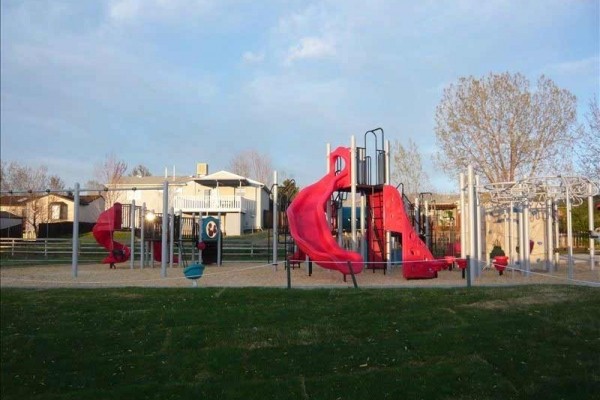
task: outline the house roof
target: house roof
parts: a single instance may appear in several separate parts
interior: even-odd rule
[[[118,183],[112,184],[108,184],[107,186],[150,186],[159,186],[163,184],[166,179],[170,185],[172,184],[178,185],[185,184],[194,179],[194,177],[184,176],[180,176],[170,177],[166,178],[162,176],[147,176],[143,177],[137,176],[125,176],[120,178]]]
[[[48,194],[39,194],[35,195],[10,195],[0,196],[0,206],[17,207],[23,206],[27,203],[31,201],[40,199],[50,195]],[[103,196],[97,195],[83,195],[79,197],[80,205],[87,205],[98,199]],[[73,202],[75,197],[71,194],[65,195],[55,193],[51,193],[53,196],[67,200]]]
[[[202,177],[195,178],[194,181],[204,186],[211,187],[224,186],[229,187],[252,186],[264,186],[264,184],[260,182],[226,171],[222,170]]]
[[[18,215],[5,211],[0,211],[0,218],[7,219],[21,219],[22,217]]]

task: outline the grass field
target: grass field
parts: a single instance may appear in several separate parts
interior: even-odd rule
[[[1,399],[177,399],[181,398],[234,399],[577,399],[599,398],[600,388],[600,289],[574,286],[527,286],[508,288],[370,290],[335,289],[331,290],[232,289],[63,289],[41,290],[7,289],[1,290]]]

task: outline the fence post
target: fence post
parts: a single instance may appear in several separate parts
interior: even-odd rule
[[[471,264],[470,255],[466,255],[466,271],[467,283],[467,287],[471,287],[472,284],[471,279],[471,272],[470,274]]]
[[[353,270],[352,263],[351,261],[347,261],[348,265],[351,275],[354,287],[356,289],[358,288],[356,278]]]

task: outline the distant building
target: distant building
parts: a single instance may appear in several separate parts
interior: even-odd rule
[[[22,237],[27,238],[35,238],[39,236],[46,236],[51,231],[57,235],[61,233],[68,233],[68,229],[55,229],[60,225],[67,226],[72,225],[74,214],[74,195],[50,193],[41,195],[6,195],[0,197],[0,225],[2,229],[2,237],[9,235],[13,237],[18,237],[17,225],[22,225]],[[80,196],[79,202],[80,206],[79,220],[83,225],[95,223],[99,215],[104,209],[104,198],[98,194],[88,196]],[[46,229],[40,231],[42,224]],[[16,227],[11,231],[11,227]]]
[[[198,173],[194,176],[187,176],[163,177],[159,176],[139,177],[122,177],[117,184],[105,185],[111,189],[123,188],[123,192],[117,192],[116,201],[129,205],[134,199],[136,206],[141,206],[144,202],[147,210],[162,213],[163,200],[162,185],[166,179],[169,184],[169,207],[173,207],[176,212],[180,211],[188,215],[216,216],[221,215],[223,234],[228,235],[240,235],[245,232],[264,229],[265,225],[264,215],[270,208],[270,191],[263,183],[225,171],[221,171],[211,174],[207,174],[208,168],[206,164],[199,164],[197,169]],[[156,190],[141,190],[148,188],[156,188]]]

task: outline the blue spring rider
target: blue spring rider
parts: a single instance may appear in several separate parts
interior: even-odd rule
[[[183,272],[185,277],[188,279],[192,280],[193,284],[193,287],[198,287],[197,280],[202,277],[205,267],[203,264],[199,263],[193,263],[188,266],[184,268]]]

